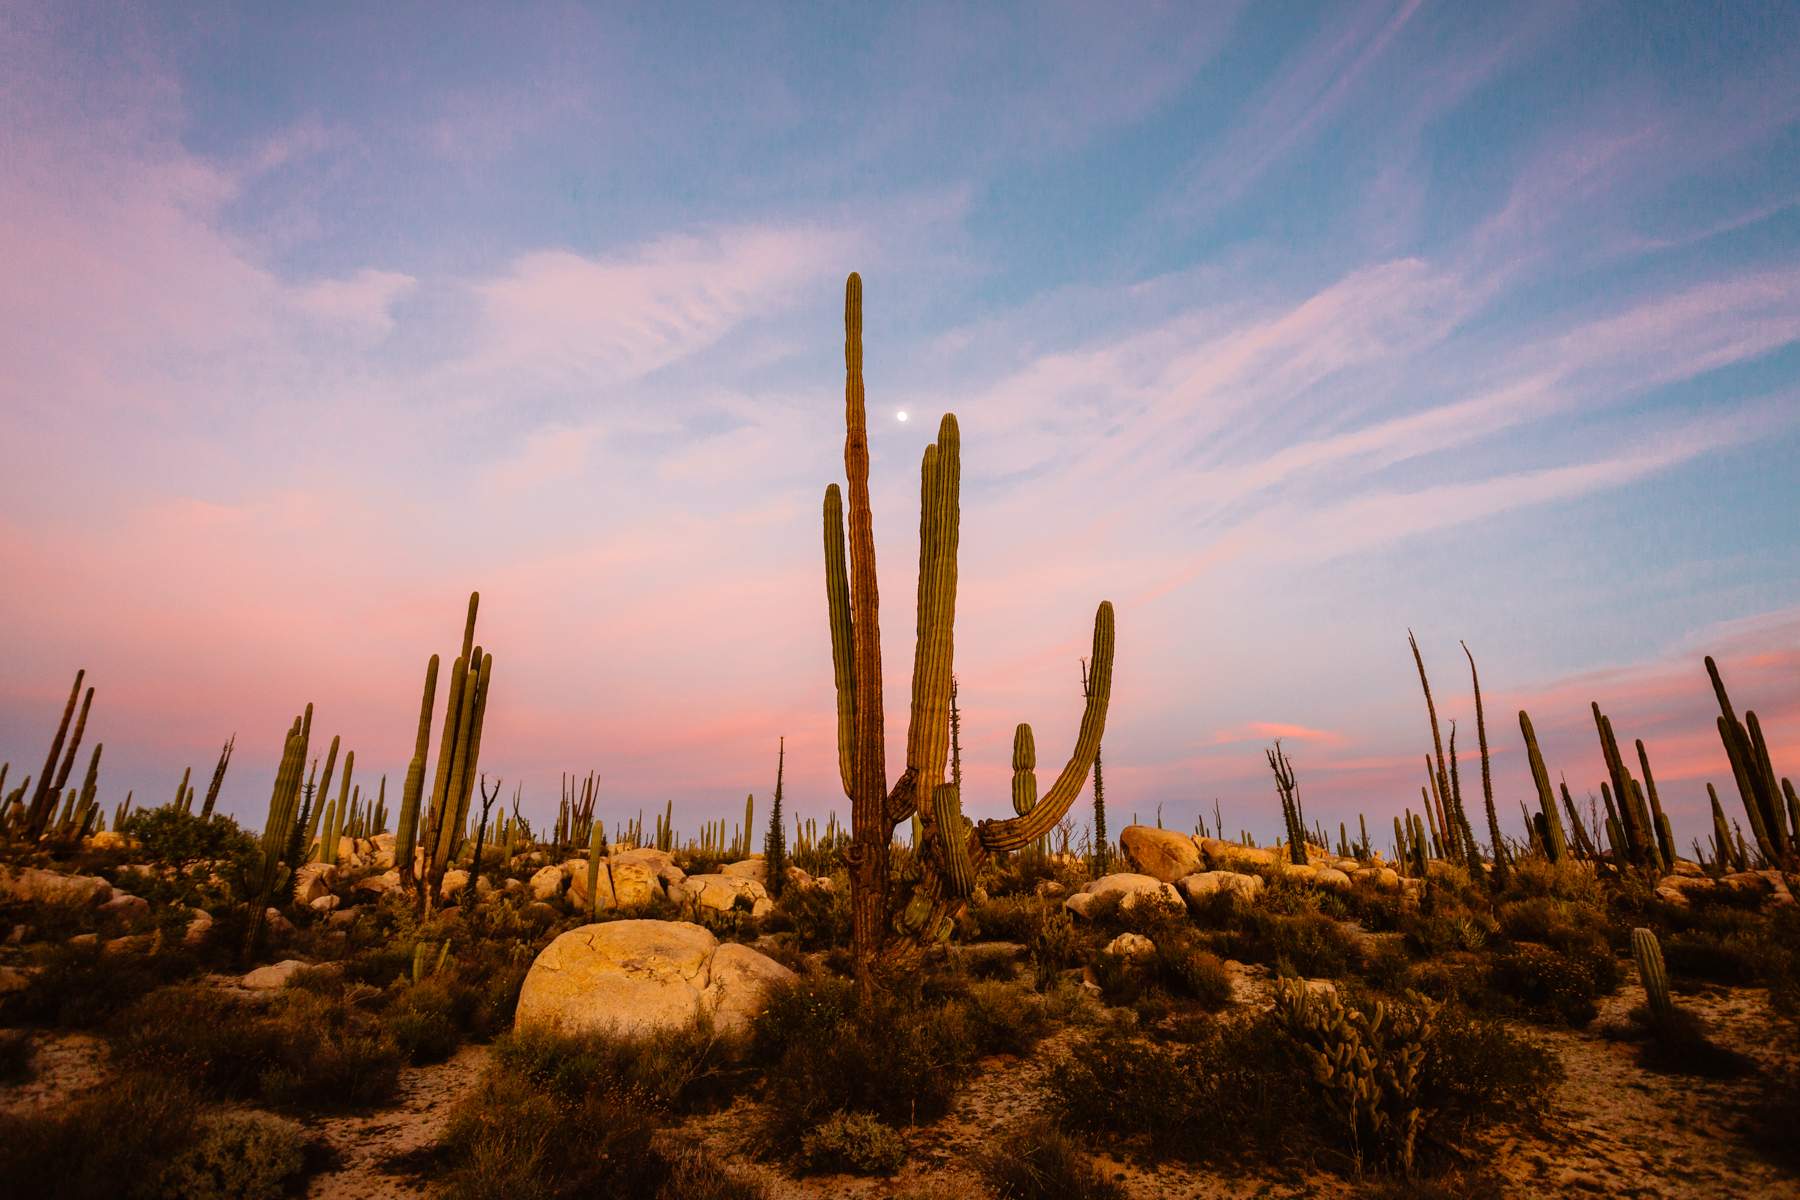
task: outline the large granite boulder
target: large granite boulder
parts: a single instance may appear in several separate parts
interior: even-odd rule
[[[723,865],[720,869],[720,874],[754,880],[760,884],[767,884],[767,869],[763,859],[760,855],[748,859]]]
[[[754,950],[738,944],[721,944],[711,932],[692,923],[649,920],[624,920],[583,926],[559,936],[539,954],[526,976],[516,1008],[515,1029],[547,1029],[570,1033],[610,1031],[630,1038],[681,1028],[707,1014],[722,1032],[741,1032],[759,1007],[762,990],[772,981],[790,978],[793,972]]]
[[[1084,918],[1088,917],[1094,904],[1104,896],[1118,895],[1121,909],[1130,910],[1144,903],[1164,902],[1174,909],[1183,911],[1185,907],[1181,895],[1173,885],[1148,875],[1133,873],[1114,873],[1092,881],[1065,902],[1065,908]]]
[[[1208,868],[1215,870],[1241,870],[1258,867],[1269,867],[1280,861],[1273,851],[1208,837],[1196,837],[1194,840],[1203,857]]]
[[[721,874],[688,875],[674,893],[684,908],[697,907],[723,913],[739,910],[760,918],[773,910],[774,905],[763,884],[751,877]]]
[[[629,909],[645,907],[665,897],[662,880],[654,860],[649,861],[637,856],[648,853],[642,850],[629,852],[629,856],[616,856],[609,860],[607,872],[615,901],[620,908]]]
[[[1224,893],[1243,901],[1253,900],[1263,888],[1265,882],[1261,876],[1222,870],[1198,872],[1185,876],[1176,882],[1175,886],[1191,905],[1197,905],[1213,895]]]
[[[1174,831],[1139,825],[1130,825],[1121,830],[1119,841],[1125,855],[1136,872],[1153,877],[1160,881],[1171,883],[1200,869],[1200,851],[1191,836]]]
[[[105,879],[95,876],[69,875],[43,869],[27,867],[16,869],[0,866],[0,895],[11,899],[80,907],[98,907],[112,899],[112,887]]]

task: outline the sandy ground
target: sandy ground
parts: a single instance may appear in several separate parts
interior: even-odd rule
[[[466,1045],[445,1063],[402,1069],[396,1105],[372,1113],[321,1118],[308,1122],[308,1131],[323,1137],[338,1156],[332,1168],[313,1177],[305,1194],[308,1200],[384,1200],[391,1197],[424,1197],[430,1193],[415,1182],[384,1172],[382,1163],[393,1156],[424,1148],[438,1138],[451,1107],[475,1086],[488,1059],[487,1047]]]

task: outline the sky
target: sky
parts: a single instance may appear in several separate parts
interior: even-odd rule
[[[1263,748],[1282,737],[1310,820],[1368,820],[1379,844],[1403,804],[1417,806],[1430,734],[1406,635],[1417,632],[1443,721],[1456,720],[1467,796],[1480,794],[1465,640],[1479,665],[1499,810],[1514,836],[1531,792],[1516,712],[1529,709],[1550,766],[1581,797],[1605,776],[1588,702],[1645,745],[1680,841],[1704,835],[1708,779],[1740,819],[1701,656],[1716,655],[1738,706],[1764,718],[1779,773],[1800,768],[1800,7],[1782,3],[1005,5],[94,5],[17,0],[0,8],[0,604],[0,757],[35,773],[78,667],[97,689],[87,742],[103,741],[102,802],[160,803],[238,736],[220,808],[260,828],[285,728],[304,704],[357,755],[358,782],[405,776],[427,657],[454,658],[471,589],[495,671],[481,764],[541,822],[555,811],[561,773],[597,771],[609,821],[674,802],[679,827],[768,805],[782,736],[789,811],[842,814],[820,534],[823,488],[843,478],[842,283],[861,271],[891,763],[902,757],[916,568],[918,459],[946,410],[960,418],[964,468],[957,648],[968,812],[1006,814],[1013,725],[1032,722],[1047,783],[1072,746],[1095,604],[1117,607],[1117,660],[1104,751],[1110,827],[1212,813],[1266,840],[1281,828]]]

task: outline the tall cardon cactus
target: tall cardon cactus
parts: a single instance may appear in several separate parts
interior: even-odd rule
[[[836,688],[840,778],[852,807],[851,838],[845,854],[851,880],[853,940],[860,995],[871,995],[876,970],[947,934],[952,919],[966,903],[969,883],[990,853],[1027,846],[1060,823],[1085,781],[1101,740],[1110,693],[1113,650],[1113,609],[1103,601],[1095,617],[1090,693],[1073,754],[1059,777],[1028,814],[968,825],[957,788],[946,782],[960,523],[960,440],[956,417],[946,413],[922,460],[919,576],[911,709],[904,771],[890,787],[885,760],[881,651],[862,358],[863,281],[854,273],[847,279],[845,301],[847,536],[844,495],[835,483],[826,488],[823,506],[827,604]],[[923,843],[911,874],[896,884],[889,876],[893,830],[917,814]]]

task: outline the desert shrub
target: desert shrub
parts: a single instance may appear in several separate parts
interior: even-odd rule
[[[977,1167],[998,1200],[1117,1200],[1125,1194],[1119,1185],[1094,1166],[1086,1154],[1049,1121],[1038,1120],[1010,1137],[1005,1148],[980,1155]]]
[[[305,1167],[307,1139],[301,1127],[292,1121],[261,1112],[220,1113],[203,1118],[193,1140],[170,1156],[161,1172],[158,1187],[162,1195],[177,1200],[277,1200],[288,1193],[291,1183],[300,1177]]]
[[[566,1037],[541,1033],[502,1037],[477,1088],[453,1108],[441,1140],[410,1164],[439,1180],[444,1195],[460,1200],[758,1200],[762,1190],[728,1174],[693,1147],[663,1149],[653,1140],[660,1123],[710,1089],[695,1086],[722,1060],[710,1032],[699,1027],[666,1037],[637,1040],[602,1036]]]
[[[905,1162],[907,1152],[904,1141],[894,1129],[865,1113],[840,1112],[828,1118],[803,1138],[798,1159],[807,1170],[830,1172],[834,1171],[865,1175],[889,1175]]]
[[[1422,909],[1417,912],[1405,914],[1399,922],[1405,944],[1412,953],[1422,956],[1433,956],[1449,953],[1478,951],[1486,946],[1490,936],[1497,928],[1494,922],[1484,914],[1458,908],[1441,909],[1429,913]]]
[[[1604,907],[1605,895],[1593,867],[1589,864],[1568,858],[1556,863],[1544,858],[1528,857],[1515,861],[1512,865],[1502,899],[1520,899],[1534,897],[1549,897],[1573,902],[1596,909]]]
[[[1350,934],[1335,920],[1319,914],[1286,916],[1252,909],[1241,928],[1233,932],[1228,942],[1232,956],[1243,961],[1271,964],[1282,973],[1296,973],[1310,977],[1339,977],[1347,971],[1355,952],[1355,945]]]
[[[1100,1032],[1051,1069],[1048,1085],[1050,1111],[1059,1128],[1089,1136],[1125,1137],[1139,1143],[1154,1156],[1223,1163],[1240,1158],[1280,1159],[1304,1155],[1318,1140],[1306,1072],[1285,1051],[1285,1038],[1267,1013],[1243,1020],[1216,1020],[1189,1045],[1167,1046],[1147,1042],[1116,1026]]]
[[[807,950],[829,949],[847,945],[851,936],[851,917],[847,881],[842,881],[835,888],[786,886],[776,903],[775,912],[765,919],[765,926],[773,931],[791,930]]]
[[[897,1126],[931,1120],[945,1113],[966,1067],[980,1051],[964,1004],[932,1003],[921,993],[879,995],[866,1013],[856,1011],[847,982],[805,977],[768,988],[764,1012],[753,1021],[752,1057],[766,1067],[763,1144],[776,1153],[792,1153],[806,1132],[837,1111],[867,1112]]]
[[[307,1112],[372,1106],[391,1097],[397,1086],[402,1052],[372,1014],[361,1009],[354,995],[332,996],[290,987],[262,1008],[248,1006],[202,986],[167,988],[145,997],[115,1020],[108,1030],[117,1059],[135,1068],[177,1075],[219,1097],[258,1100],[275,1107]]]
[[[194,1136],[196,1097],[178,1080],[129,1071],[56,1110],[23,1114],[0,1114],[0,1176],[7,1194],[77,1200],[158,1200],[158,1166],[170,1156],[181,1152]]]
[[[1069,912],[1059,904],[1042,912],[1037,926],[1028,942],[1030,959],[1033,965],[1035,984],[1040,991],[1048,987],[1062,971],[1076,964],[1081,957],[1082,941]]]
[[[1023,943],[1029,943],[1042,924],[1045,903],[1031,894],[992,897],[983,903],[971,905],[969,911],[982,938]]]
[[[1497,992],[1515,1002],[1525,1014],[1535,1019],[1580,1027],[1589,1023],[1597,1013],[1595,998],[1599,991],[1593,968],[1580,957],[1565,954],[1539,943],[1521,942],[1495,955],[1490,972],[1490,984]]]
[[[1232,996],[1232,983],[1223,963],[1217,956],[1205,950],[1191,929],[1170,930],[1156,941],[1156,953],[1151,962],[1151,969],[1158,984],[1171,995],[1198,1002],[1204,1008],[1216,1010],[1230,1003]]]
[[[760,1185],[732,1174],[717,1163],[697,1146],[659,1148],[658,1152],[667,1173],[652,1200],[766,1200],[766,1194]]]
[[[1537,1120],[1546,1110],[1552,1092],[1563,1071],[1554,1053],[1495,1019],[1473,1013],[1458,1003],[1445,1003],[1437,1012],[1420,1069],[1419,1099],[1430,1116],[1420,1134],[1421,1161],[1433,1166],[1461,1160],[1474,1140],[1501,1122]]]
[[[447,981],[429,978],[417,983],[403,987],[384,1013],[384,1026],[410,1064],[418,1065],[442,1061],[454,1053],[461,1040],[461,1031],[455,1017],[456,995]]]
[[[97,946],[60,945],[48,949],[39,956],[40,969],[24,989],[0,997],[0,1022],[8,1025],[39,1024],[82,1029],[96,1027],[155,988],[191,975],[198,968],[194,957],[178,947],[166,947],[155,954],[109,953]]]
[[[977,1054],[1028,1054],[1048,1029],[1048,1019],[1045,1003],[1042,998],[1001,982],[983,981],[972,985],[961,1005],[970,1040]]]
[[[662,1115],[706,1110],[727,1099],[740,1074],[731,1064],[733,1047],[717,1034],[710,1022],[700,1021],[688,1026],[641,1037],[627,1037],[608,1034],[563,1035],[541,1031],[528,1031],[501,1038],[494,1046],[495,1061],[507,1071],[526,1080],[539,1090],[571,1103],[599,1087],[617,1100]]]
[[[238,827],[234,818],[217,813],[209,818],[167,807],[140,810],[128,815],[119,832],[138,841],[142,847],[133,855],[144,863],[158,867],[171,867],[182,873],[204,864],[210,873],[216,865],[218,875],[227,881],[232,878],[234,868],[242,869],[254,863],[257,850],[255,838]]]

